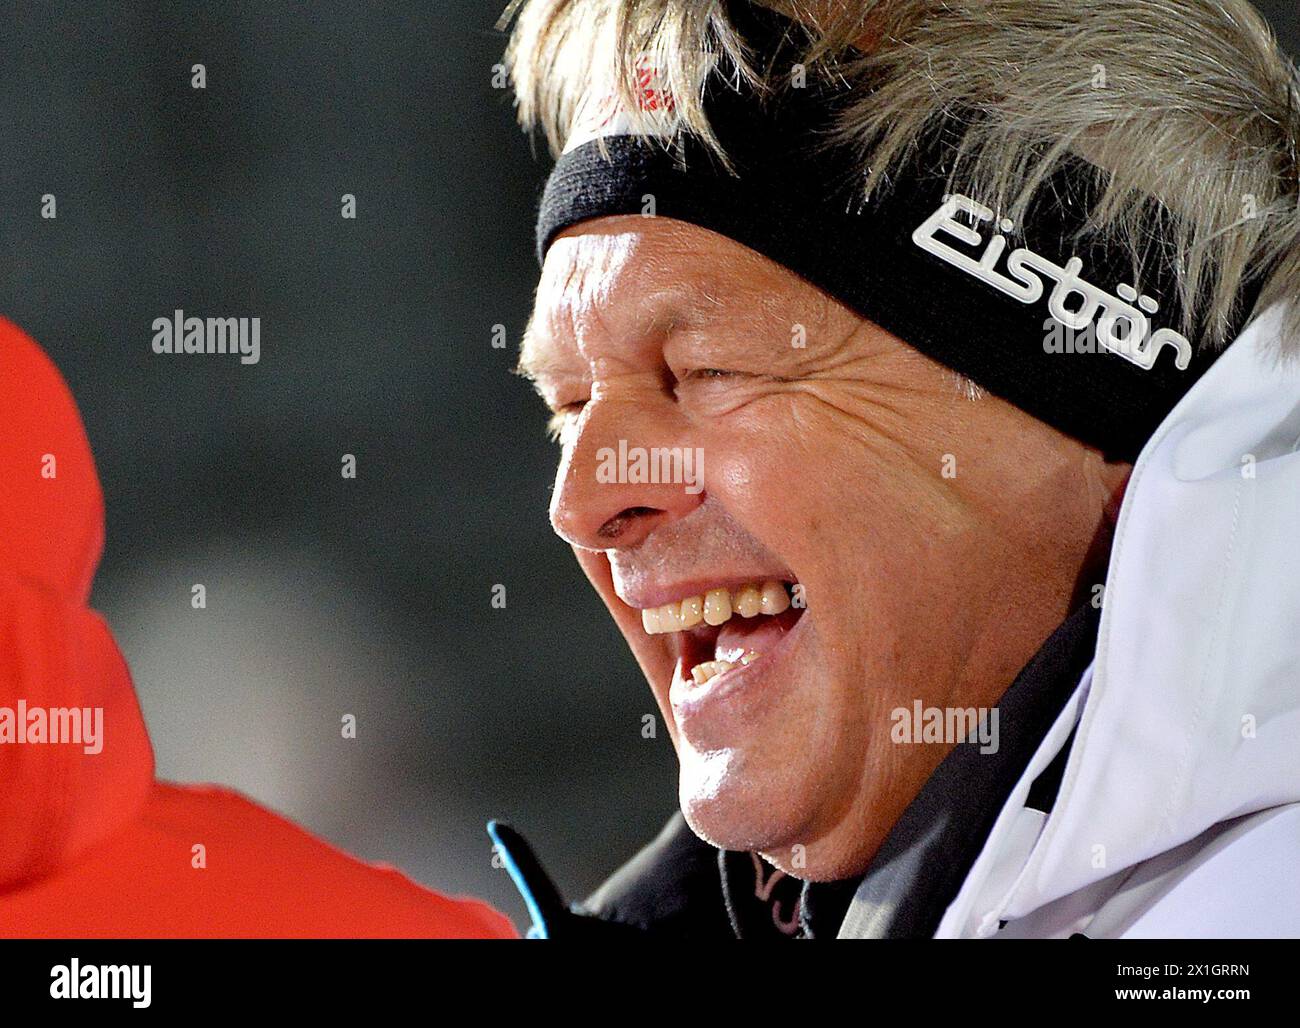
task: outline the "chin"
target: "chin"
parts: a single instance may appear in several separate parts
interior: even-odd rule
[[[864,869],[879,840],[871,810],[882,797],[852,787],[827,772],[845,757],[843,746],[868,747],[868,740],[818,739],[817,733],[760,733],[738,745],[702,750],[683,740],[679,747],[679,805],[688,824],[699,838],[723,850],[758,853],[779,870],[805,881],[830,881],[850,877]],[[879,766],[871,777],[887,777],[889,769]]]
[[[802,827],[809,821],[801,797],[806,790],[790,780],[789,766],[783,773],[753,765],[767,762],[747,759],[743,752],[734,749],[699,752],[688,746],[682,750],[679,789],[680,806],[689,825],[700,838],[718,848],[735,851],[764,851],[786,849],[798,844]]]

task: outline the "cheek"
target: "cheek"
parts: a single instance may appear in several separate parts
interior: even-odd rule
[[[843,411],[867,405],[855,397],[855,407],[826,398],[803,395],[770,399],[761,412],[757,405],[737,414],[706,445],[706,483],[711,493],[762,543],[785,562],[805,586],[810,607],[823,606],[815,621],[838,649],[861,637],[862,612],[871,610],[877,626],[905,623],[916,603],[932,604],[935,594],[948,587],[954,560],[953,546],[972,533],[969,516],[951,482],[942,478],[942,447],[895,438],[888,431]]]
[[[884,438],[828,404],[807,396],[775,397],[760,410],[755,407],[734,416],[706,449],[706,487],[758,538],[792,565],[803,562],[805,572],[896,535],[911,519],[901,516],[898,496],[920,494],[918,469]]]

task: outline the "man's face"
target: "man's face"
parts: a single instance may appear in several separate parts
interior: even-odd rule
[[[726,849],[755,850],[802,879],[840,878],[860,871],[948,746],[892,743],[894,708],[990,706],[1068,611],[1108,497],[1124,476],[1087,449],[995,397],[969,398],[948,371],[771,261],[720,235],[668,218],[599,218],[567,229],[549,249],[521,364],[558,417],[562,451],[551,507],[553,528],[572,545],[647,677],[679,755],[681,807],[698,835]]]

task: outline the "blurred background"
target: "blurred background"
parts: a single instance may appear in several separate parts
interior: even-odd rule
[[[38,340],[59,364],[81,406],[107,497],[109,539],[94,594],[131,666],[163,778],[232,785],[362,858],[394,863],[423,884],[484,897],[523,926],[526,912],[503,871],[493,867],[485,820],[507,819],[527,835],[568,898],[581,898],[653,835],[675,808],[675,763],[665,727],[644,739],[641,718],[658,711],[622,640],[545,516],[557,450],[545,439],[543,407],[511,370],[537,278],[530,231],[547,161],[515,128],[508,90],[493,87],[504,38],[492,27],[505,0],[398,4],[278,3],[21,4],[0,6],[0,142],[0,311]],[[178,308],[195,315],[261,318],[261,362],[245,366],[235,356],[155,356],[150,323]],[[1259,2],[1294,55],[1300,54],[1300,15],[1293,0]],[[358,738],[341,739],[340,717],[356,714]],[[57,196],[57,219],[40,218],[42,195]],[[356,220],[340,217],[343,194],[356,196]],[[206,586],[207,609],[191,608],[193,584]],[[191,88],[192,65],[206,66],[206,89]],[[356,455],[356,479],[341,477],[342,455]],[[496,584],[506,586],[505,609],[490,605]],[[504,326],[507,346],[493,348],[495,326]]]

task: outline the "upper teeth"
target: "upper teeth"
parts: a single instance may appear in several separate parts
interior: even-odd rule
[[[761,585],[750,583],[731,591],[720,588],[657,607],[642,610],[643,627],[647,634],[658,634],[682,631],[698,625],[701,621],[712,626],[720,625],[730,619],[735,612],[748,619],[760,613],[767,615],[780,614],[791,605],[783,583],[771,579]]]

